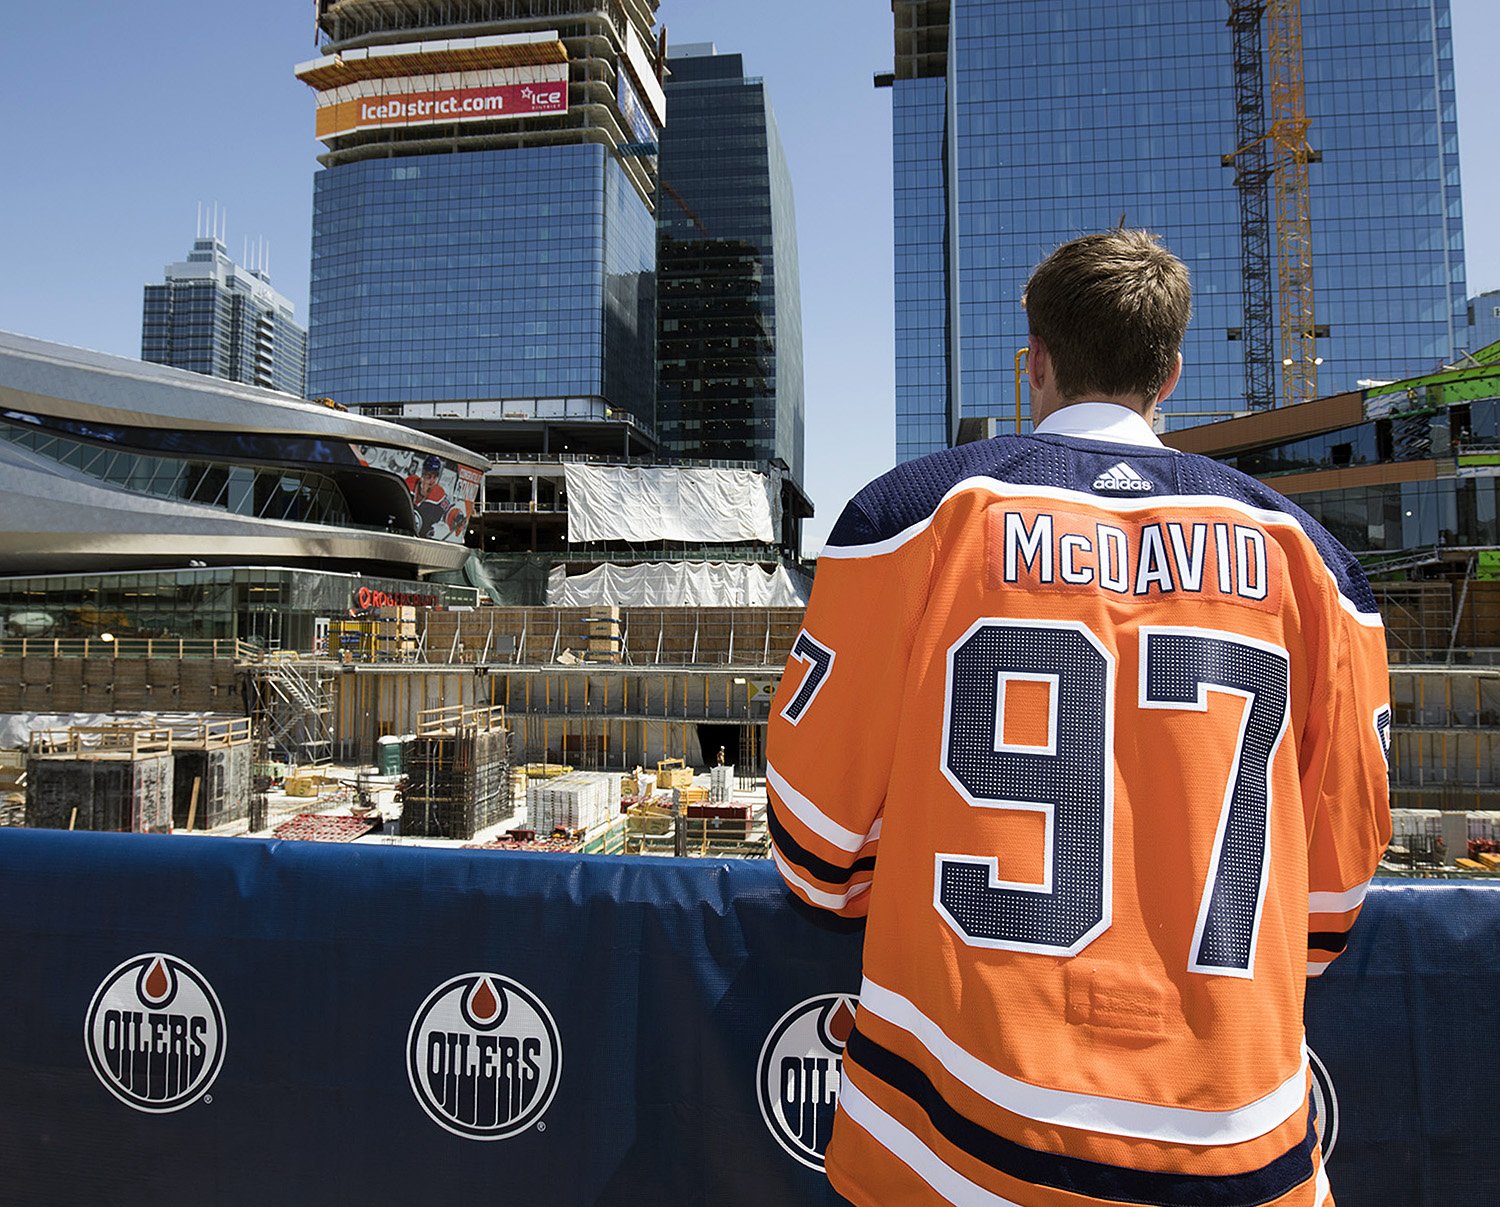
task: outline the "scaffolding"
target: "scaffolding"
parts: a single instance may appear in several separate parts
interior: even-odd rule
[[[265,755],[260,761],[275,759],[297,765],[323,765],[333,760],[334,683],[338,674],[337,664],[323,660],[280,655],[247,666],[253,689],[253,720]]]

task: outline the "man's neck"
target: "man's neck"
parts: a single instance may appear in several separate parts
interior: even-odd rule
[[[1044,395],[1040,398],[1033,394],[1032,409],[1032,419],[1033,427],[1037,426],[1049,416],[1068,407],[1086,403],[1103,403],[1121,407],[1140,415],[1149,427],[1153,425],[1157,403],[1153,402],[1148,405],[1141,398],[1121,396],[1091,396],[1063,399]]]

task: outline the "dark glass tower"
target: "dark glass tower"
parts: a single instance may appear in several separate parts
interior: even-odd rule
[[[709,44],[673,48],[666,87],[670,116],[661,141],[657,245],[659,298],[658,429],[663,449],[684,457],[784,462],[799,485],[803,474],[804,402],[800,293],[792,186],[767,90],[761,78],[745,76],[740,54],[717,54]]]
[[[343,0],[319,7],[324,57],[299,66],[296,74],[318,92],[317,135],[329,146],[315,179],[310,300],[310,388],[347,405],[432,430],[479,450],[509,449],[519,428],[555,423],[631,429],[609,447],[637,453],[650,445],[655,393],[655,165],[650,153],[664,111],[659,50],[653,40],[655,0],[609,3],[557,0],[451,0],[438,4]]]
[[[1031,268],[1057,245],[1079,234],[1126,224],[1155,230],[1191,268],[1196,314],[1186,342],[1184,382],[1164,409],[1169,428],[1191,425],[1245,409],[1240,209],[1233,171],[1222,159],[1236,148],[1233,42],[1225,0],[1083,0],[1023,5],[991,0],[896,0],[894,108],[898,458],[907,459],[952,443],[961,417],[993,416],[1008,424],[1015,407],[1015,354],[1027,341],[1020,294]],[[1302,0],[1302,36],[1309,142],[1318,155],[1309,168],[1313,277],[1321,395],[1430,370],[1468,340],[1449,0]]]
[[[144,286],[141,360],[305,396],[308,332],[295,322],[293,304],[271,287],[265,268],[248,269],[231,261],[224,243],[216,236],[197,238],[186,260],[166,266],[164,283]]]

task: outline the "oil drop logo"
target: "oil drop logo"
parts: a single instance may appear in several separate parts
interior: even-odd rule
[[[543,1002],[523,985],[493,972],[472,972],[447,980],[429,995],[413,1017],[407,1044],[407,1066],[412,1089],[424,1111],[439,1125],[458,1135],[477,1140],[497,1140],[514,1136],[537,1123],[552,1101],[560,1080],[562,1053],[557,1026]]]
[[[105,1087],[122,1102],[142,1112],[165,1113],[181,1110],[202,1098],[213,1083],[223,1062],[226,1033],[222,1008],[212,987],[203,975],[183,960],[165,953],[142,953],[114,968],[96,990],[87,1012],[84,1039],[90,1065]]]
[[[1313,1104],[1314,1124],[1324,1163],[1328,1162],[1332,1155],[1337,1141],[1339,1128],[1339,1101],[1331,1075],[1322,1060],[1309,1047],[1308,1054],[1312,1077],[1311,1095]]]
[[[824,1155],[831,1133],[841,1078],[843,1051],[854,1025],[856,998],[846,995],[834,994],[809,998],[788,1010],[771,1030],[763,1046],[757,1066],[758,1097],[763,1118],[779,1144],[796,1160],[820,1172],[824,1167]]]

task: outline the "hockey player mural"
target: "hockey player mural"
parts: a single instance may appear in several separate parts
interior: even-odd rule
[[[447,461],[434,454],[414,454],[407,450],[373,446],[355,446],[355,451],[362,464],[400,474],[411,496],[414,530],[417,536],[433,539],[462,542],[475,508],[481,477],[479,471]]]

